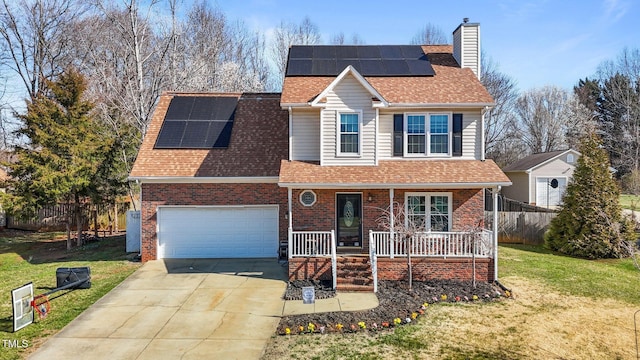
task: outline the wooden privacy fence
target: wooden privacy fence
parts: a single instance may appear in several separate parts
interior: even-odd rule
[[[24,218],[13,216],[8,216],[6,227],[10,229],[28,230],[35,231],[65,231],[67,218],[71,220],[71,230],[77,229],[76,218],[73,204],[58,204],[40,209],[36,217],[30,218]],[[94,207],[90,206],[82,206],[81,209],[85,223],[84,230],[95,230],[97,224],[98,230],[122,230],[126,229],[126,212],[131,205],[127,202],[109,206],[102,206],[97,208],[97,216],[94,222]],[[114,209],[117,208],[117,217],[114,218]]]
[[[542,245],[544,242],[544,234],[548,228],[551,221],[557,214],[556,212],[498,212],[498,231],[499,229],[498,239],[499,243],[512,243],[536,245]],[[493,212],[486,211],[485,214],[486,222],[490,225],[493,221]]]

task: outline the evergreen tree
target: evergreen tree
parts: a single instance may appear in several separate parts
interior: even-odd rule
[[[82,240],[82,203],[90,194],[98,171],[110,152],[114,141],[105,136],[106,132],[99,122],[93,117],[93,104],[83,99],[86,82],[81,74],[72,69],[61,74],[57,81],[47,81],[46,93],[39,94],[27,102],[27,114],[16,114],[25,124],[16,132],[28,140],[28,144],[15,148],[18,162],[8,165],[11,178],[9,186],[11,190],[5,205],[14,213],[32,216],[40,207],[62,203],[74,204],[78,229],[78,246]],[[72,244],[68,238],[68,248]]]
[[[545,244],[548,248],[568,255],[592,259],[605,258],[614,258],[626,256],[625,241],[633,241],[635,237],[632,225],[622,216],[619,201],[619,190],[609,169],[609,159],[605,150],[601,148],[599,139],[596,135],[592,134],[582,139],[580,147],[581,156],[578,161],[571,181],[568,185],[563,200],[563,207],[551,223],[549,230],[545,235]]]

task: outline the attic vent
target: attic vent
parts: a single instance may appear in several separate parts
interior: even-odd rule
[[[309,207],[315,204],[317,200],[317,197],[315,193],[311,190],[304,190],[300,195],[300,201],[302,205]]]

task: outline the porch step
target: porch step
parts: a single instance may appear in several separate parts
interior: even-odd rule
[[[373,280],[368,256],[342,256],[337,258],[337,276],[336,283],[338,291],[343,291],[347,292],[356,291],[364,291],[368,292],[373,291]]]

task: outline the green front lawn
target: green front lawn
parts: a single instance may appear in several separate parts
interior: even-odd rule
[[[585,260],[557,254],[538,246],[524,245],[501,245],[499,249],[499,278],[514,276],[540,281],[561,293],[574,296],[584,296],[594,298],[608,298],[622,301],[632,304],[640,304],[640,270],[636,269],[631,259]]]
[[[622,194],[624,195],[620,195],[620,203],[622,207],[622,208],[632,210],[640,210],[640,196],[636,195]]]
[[[129,261],[132,256],[125,253],[125,235],[109,237],[90,242],[81,248],[74,247],[71,251],[66,251],[66,241],[61,233],[13,233],[0,231],[0,347],[0,359],[16,359],[23,358],[50,336],[56,333],[88,307],[133,273],[141,264]],[[90,267],[92,279],[90,289],[57,292],[49,296],[51,309],[47,317],[43,319],[36,318],[35,323],[13,333],[13,318],[11,302],[11,290],[33,281],[34,295],[42,294],[56,287],[56,269],[62,267],[86,267]]]

